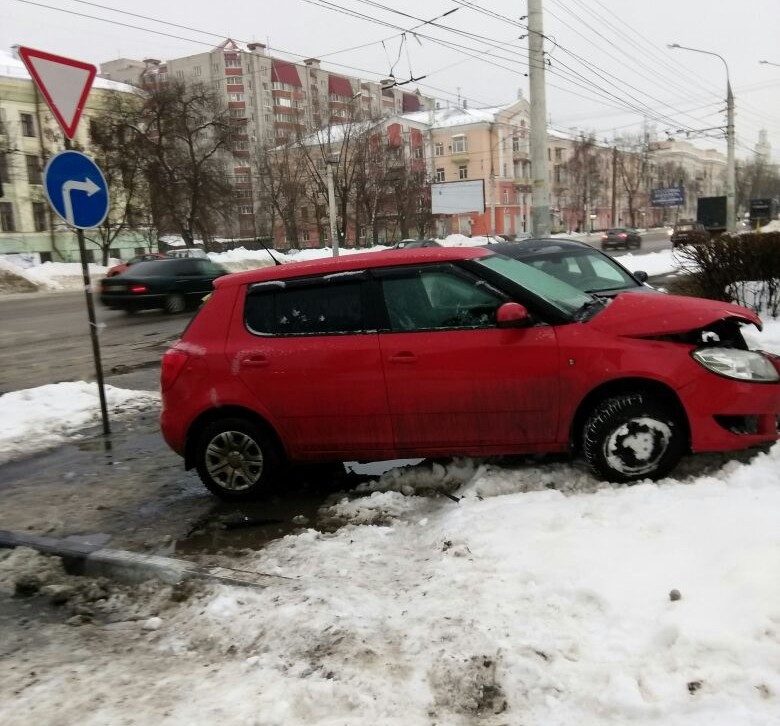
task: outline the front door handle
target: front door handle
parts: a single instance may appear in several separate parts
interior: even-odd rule
[[[268,358],[262,354],[255,354],[244,357],[240,359],[240,364],[242,367],[251,368],[267,367],[269,364]]]
[[[393,363],[402,364],[411,364],[417,362],[417,356],[409,351],[402,351],[389,357],[389,362]]]

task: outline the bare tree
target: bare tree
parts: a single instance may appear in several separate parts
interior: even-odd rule
[[[636,226],[637,202],[646,192],[646,186],[648,162],[648,143],[645,134],[628,135],[615,140],[615,147],[617,151],[617,162],[619,177],[625,194],[628,207],[630,226]]]
[[[108,214],[99,227],[85,235],[86,239],[101,250],[102,264],[107,265],[111,247],[122,233],[134,229],[144,229],[154,231],[151,218],[148,189],[145,176],[145,158],[141,145],[132,143],[133,125],[140,122],[142,101],[138,96],[122,93],[114,93],[107,96],[101,113],[90,118],[90,150],[103,173],[110,191],[110,206]]]
[[[588,135],[582,134],[573,143],[572,155],[565,165],[566,177],[568,181],[565,196],[571,214],[575,214],[574,220],[580,229],[587,225],[586,210],[594,208],[594,203],[601,194],[604,184],[600,171],[597,145],[593,133]],[[570,228],[572,220],[568,219]]]
[[[146,161],[146,173],[153,202],[154,214],[160,228],[180,233],[187,246],[192,246],[196,234],[200,235],[207,247],[221,219],[232,203],[233,187],[224,159],[231,153],[233,132],[228,111],[216,93],[200,84],[187,85],[175,83],[150,89],[138,123],[134,127],[136,142],[141,145]]]

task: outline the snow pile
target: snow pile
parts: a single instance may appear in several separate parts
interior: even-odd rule
[[[100,408],[97,384],[82,382],[66,382],[6,393],[0,397],[0,464],[21,456],[25,456],[58,444],[67,439],[76,437],[82,429],[98,422],[100,417]],[[108,407],[111,415],[124,415],[156,405],[159,400],[159,394],[151,392],[140,392],[105,386]]]
[[[12,263],[5,259],[0,254],[0,293],[8,293],[31,292],[37,291],[39,286],[37,282],[28,274],[28,270]]]
[[[652,276],[667,274],[677,271],[680,267],[679,263],[671,249],[665,249],[665,250],[638,255],[629,253],[624,255],[616,256],[614,259],[632,272],[641,270]]]
[[[64,722],[84,722],[85,697],[97,686],[102,697],[89,699],[91,723],[115,723],[127,716],[129,689],[164,687],[166,698],[133,698],[133,715],[140,721],[178,724],[214,722],[285,724],[589,724],[691,726],[776,723],[780,700],[780,580],[773,575],[780,570],[780,446],[746,464],[730,463],[712,475],[627,487],[604,486],[585,475],[566,493],[532,481],[537,468],[423,468],[417,487],[412,469],[404,474],[409,492],[385,491],[335,504],[343,528],[329,535],[310,529],[277,541],[238,562],[239,568],[289,578],[262,590],[216,587],[155,615],[144,597],[139,601],[137,622],[128,619],[122,655],[91,656],[89,669],[80,669],[83,689],[80,701],[64,684],[63,667],[38,668],[38,681],[13,695],[13,711],[41,723],[54,712]],[[459,503],[430,492],[449,489],[456,478]],[[559,466],[562,483],[571,472]],[[154,674],[147,667],[156,650]]]
[[[81,263],[46,262],[38,266],[28,268],[24,271],[27,278],[37,285],[41,290],[54,291],[77,290],[84,288]],[[105,275],[108,268],[104,266],[95,264],[89,264],[88,269],[92,283]]]

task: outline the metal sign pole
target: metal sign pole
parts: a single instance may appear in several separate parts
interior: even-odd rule
[[[91,342],[99,397],[104,435],[108,436],[111,432],[106,401],[102,363],[99,342],[97,334],[97,326],[91,282],[86,255],[86,250],[83,230],[80,228],[76,229],[87,309]],[[72,148],[70,139],[65,137],[65,147],[68,151]]]

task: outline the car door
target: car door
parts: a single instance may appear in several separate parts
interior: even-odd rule
[[[461,451],[465,453],[488,453],[514,447],[521,449],[556,439],[559,403],[558,360],[555,328],[543,325],[521,329],[497,328],[496,310],[510,299],[485,281],[453,265],[426,265],[375,272],[388,319],[379,337],[395,443],[400,452]]]
[[[392,434],[377,333],[367,331],[365,272],[345,273],[339,275],[261,283],[249,287],[246,292],[243,315],[235,315],[227,349],[230,365],[282,433],[285,443],[297,455],[344,454],[354,458],[390,458],[393,454]]]

